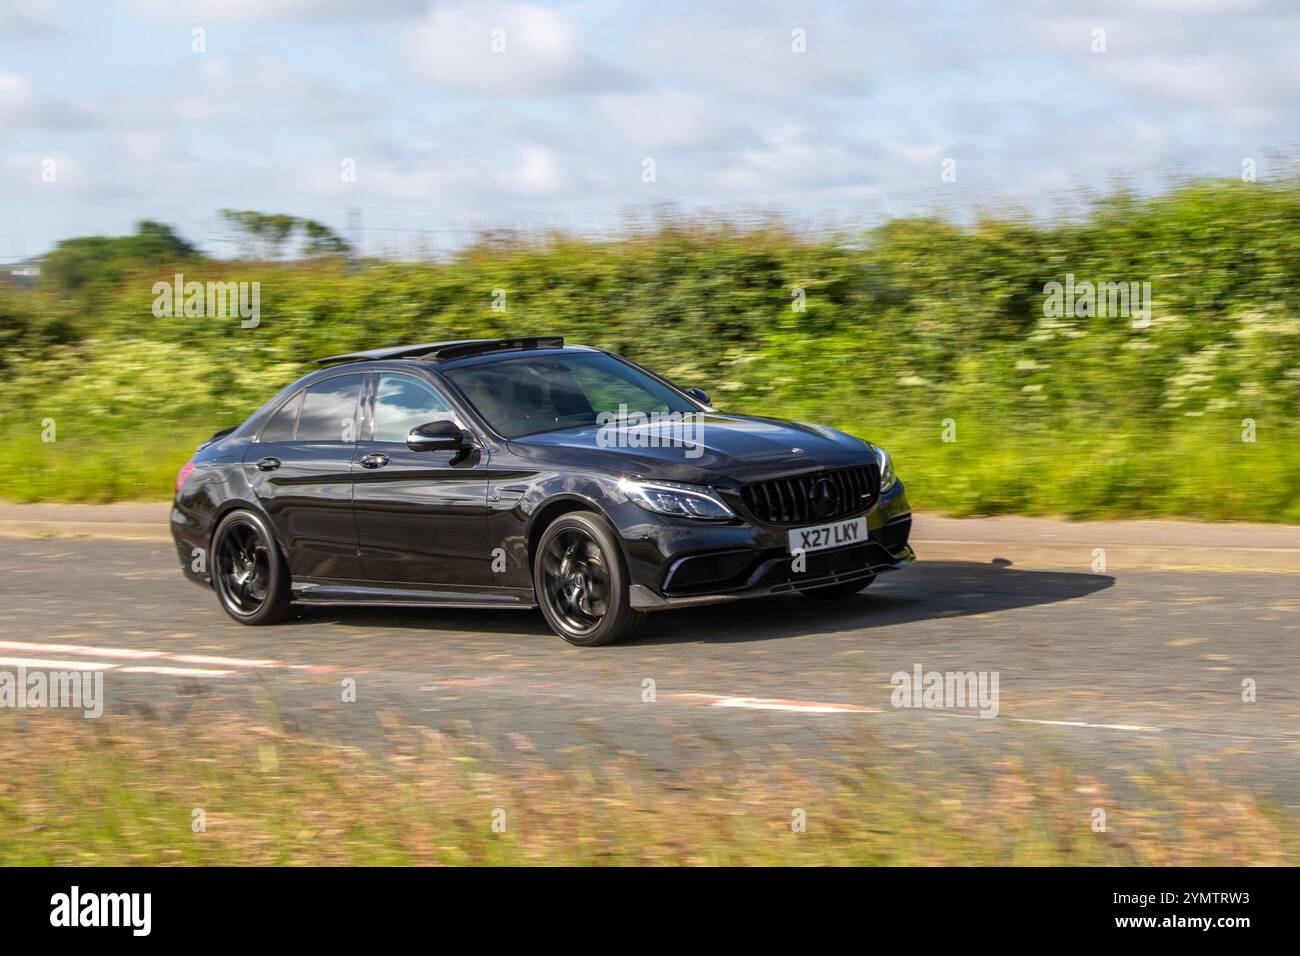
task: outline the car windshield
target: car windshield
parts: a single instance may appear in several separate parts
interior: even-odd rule
[[[600,424],[634,415],[698,412],[698,408],[670,388],[633,367],[605,353],[595,352],[525,357],[446,370],[443,375],[457,386],[498,433],[510,439],[550,431]]]

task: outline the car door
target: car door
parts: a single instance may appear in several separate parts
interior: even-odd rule
[[[353,496],[363,572],[369,582],[461,588],[483,587],[493,584],[487,526],[487,454],[477,445],[463,450],[411,451],[405,443],[410,429],[433,421],[450,420],[464,427],[452,406],[430,380],[400,372],[376,371],[373,375],[367,440],[360,444],[353,470]]]
[[[366,373],[349,373],[319,380],[288,399],[271,418],[245,456],[244,467],[258,501],[274,525],[294,579],[358,580],[361,576],[355,520],[352,508],[352,464],[357,447],[358,414]]]

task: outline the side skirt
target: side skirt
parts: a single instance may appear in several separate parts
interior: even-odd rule
[[[292,586],[293,603],[308,606],[331,606],[426,607],[487,609],[491,608],[528,610],[537,607],[532,590],[514,589],[495,591],[446,591],[349,584],[323,584],[294,582]]]

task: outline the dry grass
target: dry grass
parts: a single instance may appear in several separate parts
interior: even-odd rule
[[[536,759],[524,768],[498,766],[484,745],[454,742],[435,732],[391,724],[382,757],[230,716],[196,711],[178,727],[125,717],[92,722],[48,714],[0,715],[0,864],[356,865],[361,864],[540,865],[720,864],[725,865],[894,865],[987,864],[1069,865],[1294,864],[1300,857],[1298,819],[1249,793],[1220,786],[1209,778],[1176,776],[1147,780],[1123,797],[1058,765],[1029,769],[1014,763],[965,779],[936,767],[931,778],[889,763],[837,765],[812,774],[785,766],[761,771],[723,763],[671,778],[654,774],[632,759],[559,771]],[[1092,832],[1091,809],[1107,807],[1107,833]],[[192,832],[192,811],[206,811],[206,832]],[[790,827],[796,807],[806,812],[806,833]],[[505,810],[505,832],[493,832],[493,812]]]

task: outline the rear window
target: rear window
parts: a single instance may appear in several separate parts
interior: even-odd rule
[[[306,390],[298,423],[296,437],[298,441],[335,441],[352,442],[356,440],[356,412],[365,376],[361,373],[332,378],[312,386]]]
[[[303,396],[303,392],[298,392],[277,411],[261,432],[260,442],[281,442],[293,440]]]

